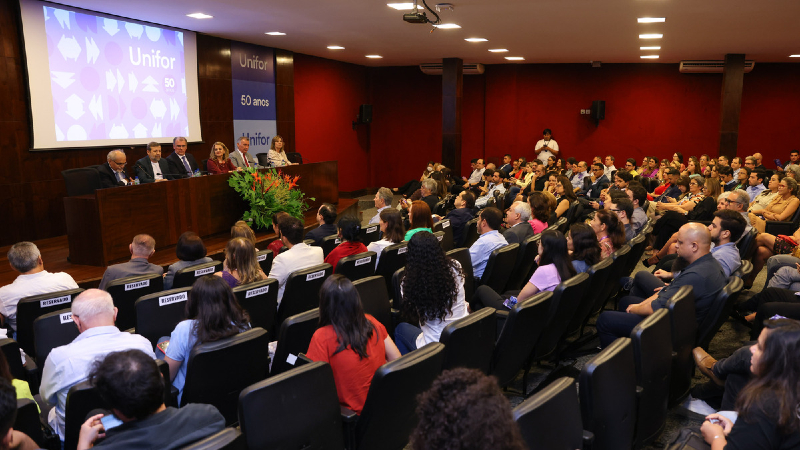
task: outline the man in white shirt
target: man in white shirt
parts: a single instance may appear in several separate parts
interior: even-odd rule
[[[733,171],[733,178],[734,180],[738,180],[739,176],[739,172],[742,166],[742,160],[739,156],[732,158],[730,162],[730,166]]]
[[[286,282],[292,273],[324,262],[323,251],[321,247],[309,246],[303,242],[303,221],[294,217],[284,217],[279,220],[279,227],[282,241],[288,250],[275,256],[271,270],[268,277],[279,281],[278,300],[278,306],[280,306],[285,288]]]
[[[584,185],[583,181],[585,176],[587,175],[587,171],[588,167],[586,161],[580,161],[579,163],[573,166],[574,174],[572,177],[571,182],[574,192],[578,193],[582,189]]]
[[[763,185],[765,175],[762,171],[758,170],[753,170],[750,174],[748,181],[748,186],[746,190],[750,198],[750,203],[752,203],[760,193],[764,191],[767,187]]]
[[[508,245],[508,241],[498,232],[503,220],[503,215],[497,208],[489,207],[480,212],[477,224],[477,230],[480,236],[476,242],[469,249],[475,279],[480,280],[485,270],[489,258],[491,254],[495,249]]]
[[[496,169],[492,174],[488,187],[486,194],[480,197],[476,200],[475,204],[477,208],[481,208],[485,207],[488,202],[494,197],[494,193],[497,192],[504,194],[506,190],[502,181],[502,173]]]
[[[230,160],[235,167],[247,168],[251,167],[260,168],[257,161],[253,156],[249,154],[249,138],[245,136],[240,136],[236,141],[237,150],[230,154]]]
[[[451,193],[457,194],[466,189],[472,189],[476,191],[483,180],[483,175],[485,168],[483,159],[472,159],[471,164],[473,171],[469,178],[462,177],[466,184],[460,185],[456,184],[451,187]]]
[[[385,209],[390,207],[392,203],[393,198],[393,194],[391,190],[385,187],[381,187],[376,194],[374,198],[374,203],[377,210],[376,214],[371,218],[368,224],[379,223],[380,217],[380,213]]]
[[[543,139],[538,141],[535,147],[535,152],[538,160],[542,161],[543,164],[547,165],[548,158],[551,156],[558,156],[560,152],[559,147],[556,141],[552,139],[552,133],[550,129],[545,129],[543,132]]]
[[[613,173],[618,169],[614,165],[615,159],[613,155],[607,155],[605,158],[605,169],[604,174],[610,181],[614,181]]]
[[[81,334],[69,344],[53,349],[44,364],[40,392],[42,399],[53,406],[48,415],[48,422],[63,441],[65,435],[64,428],[66,400],[69,388],[85,380],[95,361],[112,352],[133,349],[140,350],[155,360],[155,355],[150,341],[139,335],[121,331],[114,325],[118,311],[109,293],[96,289],[90,289],[77,296],[71,306],[73,320]]]
[[[72,277],[64,272],[50,273],[44,270],[43,263],[40,252],[35,243],[23,241],[15,244],[9,249],[7,256],[10,266],[20,274],[12,283],[0,288],[0,323],[7,323],[12,329],[16,331],[16,323],[17,305],[20,299],[31,296],[71,289],[77,289],[78,286]]]

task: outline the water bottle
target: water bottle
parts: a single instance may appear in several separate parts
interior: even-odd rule
[[[198,177],[202,176],[199,170],[200,169],[196,170],[195,171],[193,175],[194,177]]]
[[[135,185],[139,185],[140,183],[140,181],[138,177],[139,176],[135,177],[133,183]]]
[[[503,302],[504,307],[505,306],[509,309],[511,309],[517,304],[518,300],[516,296],[512,296]]]

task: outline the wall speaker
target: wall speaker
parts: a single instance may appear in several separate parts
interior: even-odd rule
[[[593,101],[591,111],[591,115],[592,119],[598,120],[604,120],[605,116],[605,101],[599,100],[597,101]]]
[[[358,123],[369,124],[372,122],[372,105],[368,104],[361,104],[359,110],[359,118]]]

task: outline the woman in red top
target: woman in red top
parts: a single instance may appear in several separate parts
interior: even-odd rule
[[[236,171],[237,169],[232,163],[229,157],[229,151],[223,142],[215,142],[212,148],[209,159],[207,161],[207,170],[209,175],[227,173],[231,171]]]
[[[341,275],[332,275],[324,283],[320,291],[319,316],[319,327],[314,334],[310,343],[307,355],[311,360],[328,362],[332,369],[338,396],[341,405],[360,414],[363,408],[375,371],[386,362],[400,357],[400,352],[388,334],[384,326],[373,317],[364,313],[358,292],[347,278]]]
[[[269,244],[268,249],[272,251],[274,256],[277,256],[280,252],[280,250],[284,245],[282,241],[280,232],[279,227],[279,222],[281,218],[289,216],[289,214],[285,212],[279,212],[273,215],[272,220],[273,221],[272,226],[277,238]]]
[[[366,252],[368,251],[365,245],[358,241],[361,227],[360,222],[357,218],[351,216],[347,216],[340,219],[338,226],[339,226],[338,235],[343,239],[342,243],[329,253],[324,262],[332,265],[335,273],[337,263],[341,258]]]

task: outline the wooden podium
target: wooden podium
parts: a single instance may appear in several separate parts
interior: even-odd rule
[[[64,198],[70,260],[74,264],[103,266],[130,259],[129,245],[136,234],[147,233],[155,238],[157,250],[174,246],[183,232],[192,231],[203,237],[227,232],[249,207],[234,189],[227,184],[230,175],[223,174],[98,190],[94,194]],[[314,197],[316,201],[309,201],[311,208],[307,214],[315,213],[321,203],[338,203],[338,162],[330,161],[284,167],[280,169],[285,175],[300,176],[298,186],[308,198]]]

